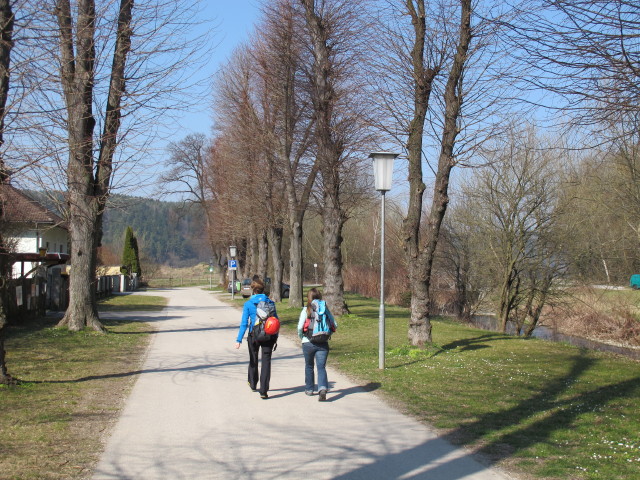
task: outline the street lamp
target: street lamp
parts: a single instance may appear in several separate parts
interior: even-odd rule
[[[233,267],[232,269],[231,267],[232,275],[231,290],[232,296],[232,300],[236,299],[235,298],[235,267]],[[236,246],[230,246],[229,249],[229,253],[232,260],[234,260],[237,254],[237,250]]]
[[[314,263],[315,284],[317,285],[318,283],[317,270],[318,264],[316,263]]]
[[[373,162],[375,189],[381,192],[381,239],[380,248],[381,252],[380,283],[379,333],[379,369],[385,369],[385,317],[384,294],[384,275],[385,259],[384,255],[385,225],[385,193],[391,189],[393,173],[393,163],[398,154],[387,152],[374,152],[369,155]]]

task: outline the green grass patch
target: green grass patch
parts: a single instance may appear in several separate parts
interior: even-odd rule
[[[525,473],[535,478],[637,480],[640,469],[640,363],[626,358],[546,341],[513,337],[468,327],[442,317],[432,320],[434,344],[422,351],[408,345],[407,337],[409,309],[389,306],[386,311],[386,370],[378,370],[378,301],[348,294],[346,300],[352,313],[339,318],[339,331],[333,336],[330,363],[369,387],[378,390],[389,400],[417,418],[440,429],[447,440],[476,449],[493,463],[518,473]],[[295,332],[299,310],[279,306],[278,310],[284,330],[290,334]]]
[[[98,309],[105,312],[114,311],[160,311],[167,305],[167,298],[159,296],[138,295],[132,294],[128,294],[124,295],[117,295],[98,301]]]
[[[102,449],[100,442],[107,424],[119,410],[137,375],[137,370],[149,339],[150,325],[141,322],[102,320],[109,333],[102,334],[88,330],[76,333],[54,327],[58,319],[44,318],[9,327],[6,348],[9,373],[20,380],[17,386],[0,386],[0,403],[2,410],[0,417],[0,477],[7,479],[72,479],[87,478]]]

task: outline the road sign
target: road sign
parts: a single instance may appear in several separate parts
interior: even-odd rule
[[[228,263],[228,269],[231,270],[237,270],[237,260],[229,260]]]

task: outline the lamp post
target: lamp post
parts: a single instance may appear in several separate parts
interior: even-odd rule
[[[385,369],[385,316],[384,293],[384,278],[385,258],[384,254],[385,246],[385,193],[391,189],[394,159],[398,156],[398,154],[387,152],[374,152],[369,155],[373,162],[375,189],[381,192],[381,240],[380,244],[381,256],[380,279],[380,296],[379,319],[379,369]]]
[[[318,282],[317,270],[318,264],[316,263],[314,263],[314,271],[315,283],[317,286]]]
[[[236,299],[235,298],[235,268],[232,268],[232,281],[231,286],[232,300]],[[236,246],[231,246],[230,245],[229,250],[230,257],[234,260],[237,254],[237,250]]]

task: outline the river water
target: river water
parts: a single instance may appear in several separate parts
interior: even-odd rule
[[[550,341],[561,342],[584,348],[624,355],[634,359],[640,360],[640,348],[632,348],[617,346],[559,333],[553,329],[543,326],[537,326],[533,333],[533,337]],[[498,322],[496,317],[492,315],[474,315],[470,321],[475,327],[493,331],[498,331]],[[513,335],[517,332],[511,322],[508,326],[508,333]]]

